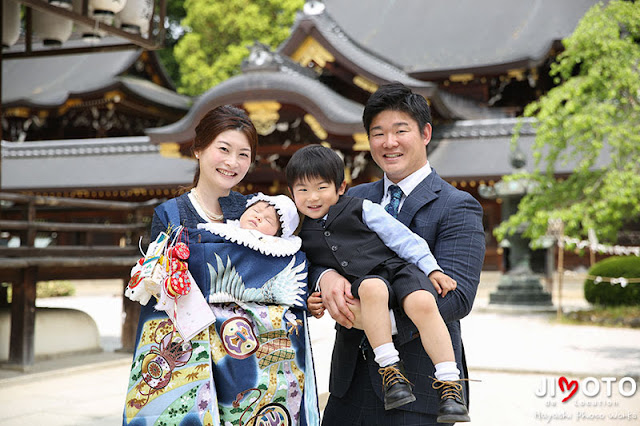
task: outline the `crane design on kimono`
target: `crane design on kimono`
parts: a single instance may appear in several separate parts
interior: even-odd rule
[[[305,262],[295,265],[296,257],[292,259],[286,267],[259,287],[246,287],[242,277],[238,273],[228,257],[225,265],[219,255],[215,254],[217,268],[208,263],[211,282],[211,287],[209,303],[244,302],[252,302],[303,307],[305,303],[304,298],[306,294],[306,280],[307,274],[304,270]]]

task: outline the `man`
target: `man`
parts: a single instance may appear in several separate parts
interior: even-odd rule
[[[456,189],[440,178],[428,163],[426,147],[431,139],[431,114],[426,100],[400,83],[392,83],[381,87],[368,100],[362,117],[368,135],[373,159],[384,172],[384,178],[376,182],[357,186],[349,191],[349,195],[365,198],[385,206],[406,226],[426,240],[443,271],[457,282],[457,289],[437,299],[438,307],[451,335],[456,360],[466,376],[466,366],[461,339],[460,320],[470,312],[475,298],[484,256],[485,246],[481,206],[470,194]],[[432,387],[433,381],[427,377],[434,367],[422,346],[416,327],[399,308],[393,311],[397,333],[394,337],[394,342],[405,364],[406,376],[415,386],[416,401],[385,412],[382,396],[382,386],[372,352],[362,331],[352,327],[359,311],[359,302],[352,297],[349,282],[332,269],[321,274],[319,282],[324,306],[339,324],[332,359],[330,383],[330,397],[324,412],[323,425],[443,425],[436,422],[439,402],[438,391]],[[394,184],[402,190],[401,198],[392,200],[389,189]],[[468,396],[467,382],[462,382]]]

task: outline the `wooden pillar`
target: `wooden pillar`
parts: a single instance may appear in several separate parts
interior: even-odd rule
[[[123,305],[123,318],[121,336],[121,347],[120,351],[127,352],[134,352],[136,335],[141,306],[139,302],[135,302],[124,296],[124,292],[129,280],[129,276],[123,280],[124,283],[122,295]],[[153,301],[148,302],[153,304]]]
[[[10,305],[8,299],[8,287],[0,283],[0,309],[4,308],[8,308]]]
[[[34,361],[34,343],[35,323],[36,305],[35,307],[36,293],[37,269],[34,267],[27,267],[23,272],[23,278],[21,283],[15,283],[13,287],[11,309],[11,327],[9,357],[9,363],[24,368],[33,365]]]
[[[27,237],[26,241],[21,241],[22,246],[34,247],[35,245],[36,231],[32,224],[35,222],[36,216],[36,207],[34,201],[30,200],[27,207],[27,221],[29,222],[29,226],[27,230],[26,239]]]
[[[123,280],[122,301],[123,299],[123,318],[121,334],[121,351],[126,352],[135,352],[135,342],[139,318],[141,310],[141,306],[139,302],[135,302],[124,296],[124,292],[131,276],[126,276]],[[126,244],[133,244],[137,245],[139,238],[143,233],[134,231],[124,237],[131,240]],[[141,223],[143,215],[139,208],[134,210],[134,213],[131,218],[135,223]],[[153,303],[153,300],[147,303]]]

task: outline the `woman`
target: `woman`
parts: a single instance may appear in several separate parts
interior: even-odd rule
[[[290,304],[274,299],[271,289],[288,270],[305,271],[300,277],[306,280],[306,260],[303,254],[292,255],[290,262],[260,254],[240,252],[237,245],[205,230],[200,225],[238,219],[246,207],[246,197],[232,190],[245,176],[255,157],[257,142],[257,131],[243,110],[230,106],[221,106],[206,114],[196,128],[193,152],[198,163],[191,191],[164,203],[155,210],[152,225],[152,241],[162,232],[169,234],[171,240],[186,242],[189,248],[188,270],[199,288],[217,320],[189,341],[184,341],[165,312],[154,310],[155,300],[142,308],[124,415],[125,425],[254,425],[267,424],[290,425],[318,425],[317,404],[305,311],[306,306]],[[269,288],[270,298],[259,304],[254,297],[249,302],[239,297],[231,298],[221,297],[219,291],[231,280],[235,287]]]

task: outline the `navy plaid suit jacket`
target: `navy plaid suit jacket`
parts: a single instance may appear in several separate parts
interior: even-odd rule
[[[485,236],[482,223],[482,207],[469,193],[457,189],[441,179],[433,169],[429,176],[422,181],[405,200],[398,216],[399,220],[427,241],[433,254],[445,273],[457,281],[457,289],[437,301],[440,312],[449,329],[457,362],[462,367],[464,378],[466,366],[461,338],[460,320],[470,312],[475,298],[485,253]],[[407,377],[415,386],[416,401],[398,408],[402,410],[433,414],[437,413],[439,403],[436,391],[431,388],[432,380],[428,377],[435,375],[433,364],[424,350],[415,327],[409,318],[400,312],[396,312],[398,335],[394,336],[394,342],[405,365]],[[350,330],[338,325],[332,360],[330,383],[330,393],[338,398],[344,396],[353,380],[358,356],[362,356],[360,347],[364,333],[355,329]],[[367,199],[380,204],[384,190],[383,179],[373,183],[359,185],[349,190],[348,195]],[[368,372],[357,372],[361,374],[369,374],[376,394],[382,399],[382,387],[377,365],[373,360],[373,353],[367,355]],[[468,398],[468,385],[466,391]]]

